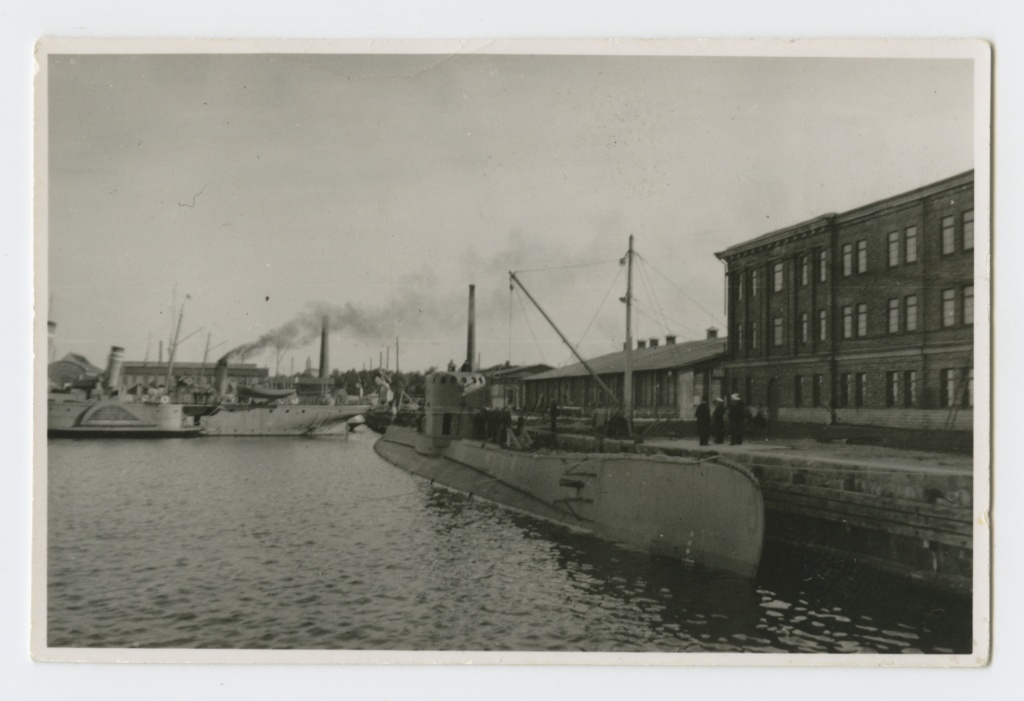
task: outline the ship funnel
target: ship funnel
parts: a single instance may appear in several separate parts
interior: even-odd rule
[[[219,359],[216,364],[214,382],[214,386],[217,393],[222,397],[228,393],[228,366],[234,352],[229,352]]]
[[[471,284],[469,288],[468,319],[468,327],[467,348],[466,365],[468,370],[474,371],[474,360],[476,356],[475,335],[475,285]]]
[[[124,348],[117,346],[112,346],[108,359],[106,374],[105,388],[111,390],[116,390],[120,384]]]
[[[327,378],[329,374],[329,362],[328,357],[329,353],[328,346],[329,321],[327,316],[322,316],[322,323],[321,348],[320,352],[319,375],[320,378]]]

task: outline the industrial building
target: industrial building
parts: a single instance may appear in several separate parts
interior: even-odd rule
[[[752,407],[763,405],[773,421],[865,425],[923,429],[971,430],[973,424],[974,242],[974,173],[968,172],[839,214],[829,214],[763,235],[715,254],[727,265],[728,347],[724,368],[727,386]]]
[[[727,340],[719,337],[716,329],[708,329],[706,339],[677,343],[676,336],[667,336],[663,345],[658,338],[638,341],[632,352],[634,416],[648,417],[692,419],[695,400],[702,396],[713,398],[721,395]],[[586,412],[598,406],[610,406],[609,401],[581,362],[524,378],[525,406],[531,408],[547,406],[553,401],[560,407],[577,407]],[[587,360],[593,370],[617,397],[621,398],[624,384],[625,350]]]

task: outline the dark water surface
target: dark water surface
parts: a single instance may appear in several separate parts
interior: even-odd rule
[[[356,433],[349,441],[282,438],[219,438],[154,441],[49,441],[48,645],[52,646],[317,649],[847,652],[970,653],[970,602],[910,588],[889,577],[848,570],[811,555],[768,547],[755,583],[720,574],[690,572],[676,563],[627,552],[589,536],[435,486],[391,466],[372,452],[373,433]]]

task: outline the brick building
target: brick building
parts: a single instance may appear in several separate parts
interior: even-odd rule
[[[758,237],[716,254],[727,266],[729,342],[725,367],[727,385],[753,407],[764,405],[775,421],[818,423],[829,422],[925,429],[944,428],[969,431],[972,427],[974,286],[974,237],[973,170],[842,214],[830,214]]]

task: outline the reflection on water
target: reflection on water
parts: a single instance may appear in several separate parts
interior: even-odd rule
[[[418,480],[382,461],[372,451],[373,434],[356,434],[351,441],[249,438],[190,441],[50,441],[48,636],[51,646],[495,650],[867,652],[970,652],[970,604],[909,589],[892,578],[850,572],[836,564],[779,548],[767,549],[758,580],[752,583],[725,574],[690,571],[679,564],[628,552],[592,537]]]

